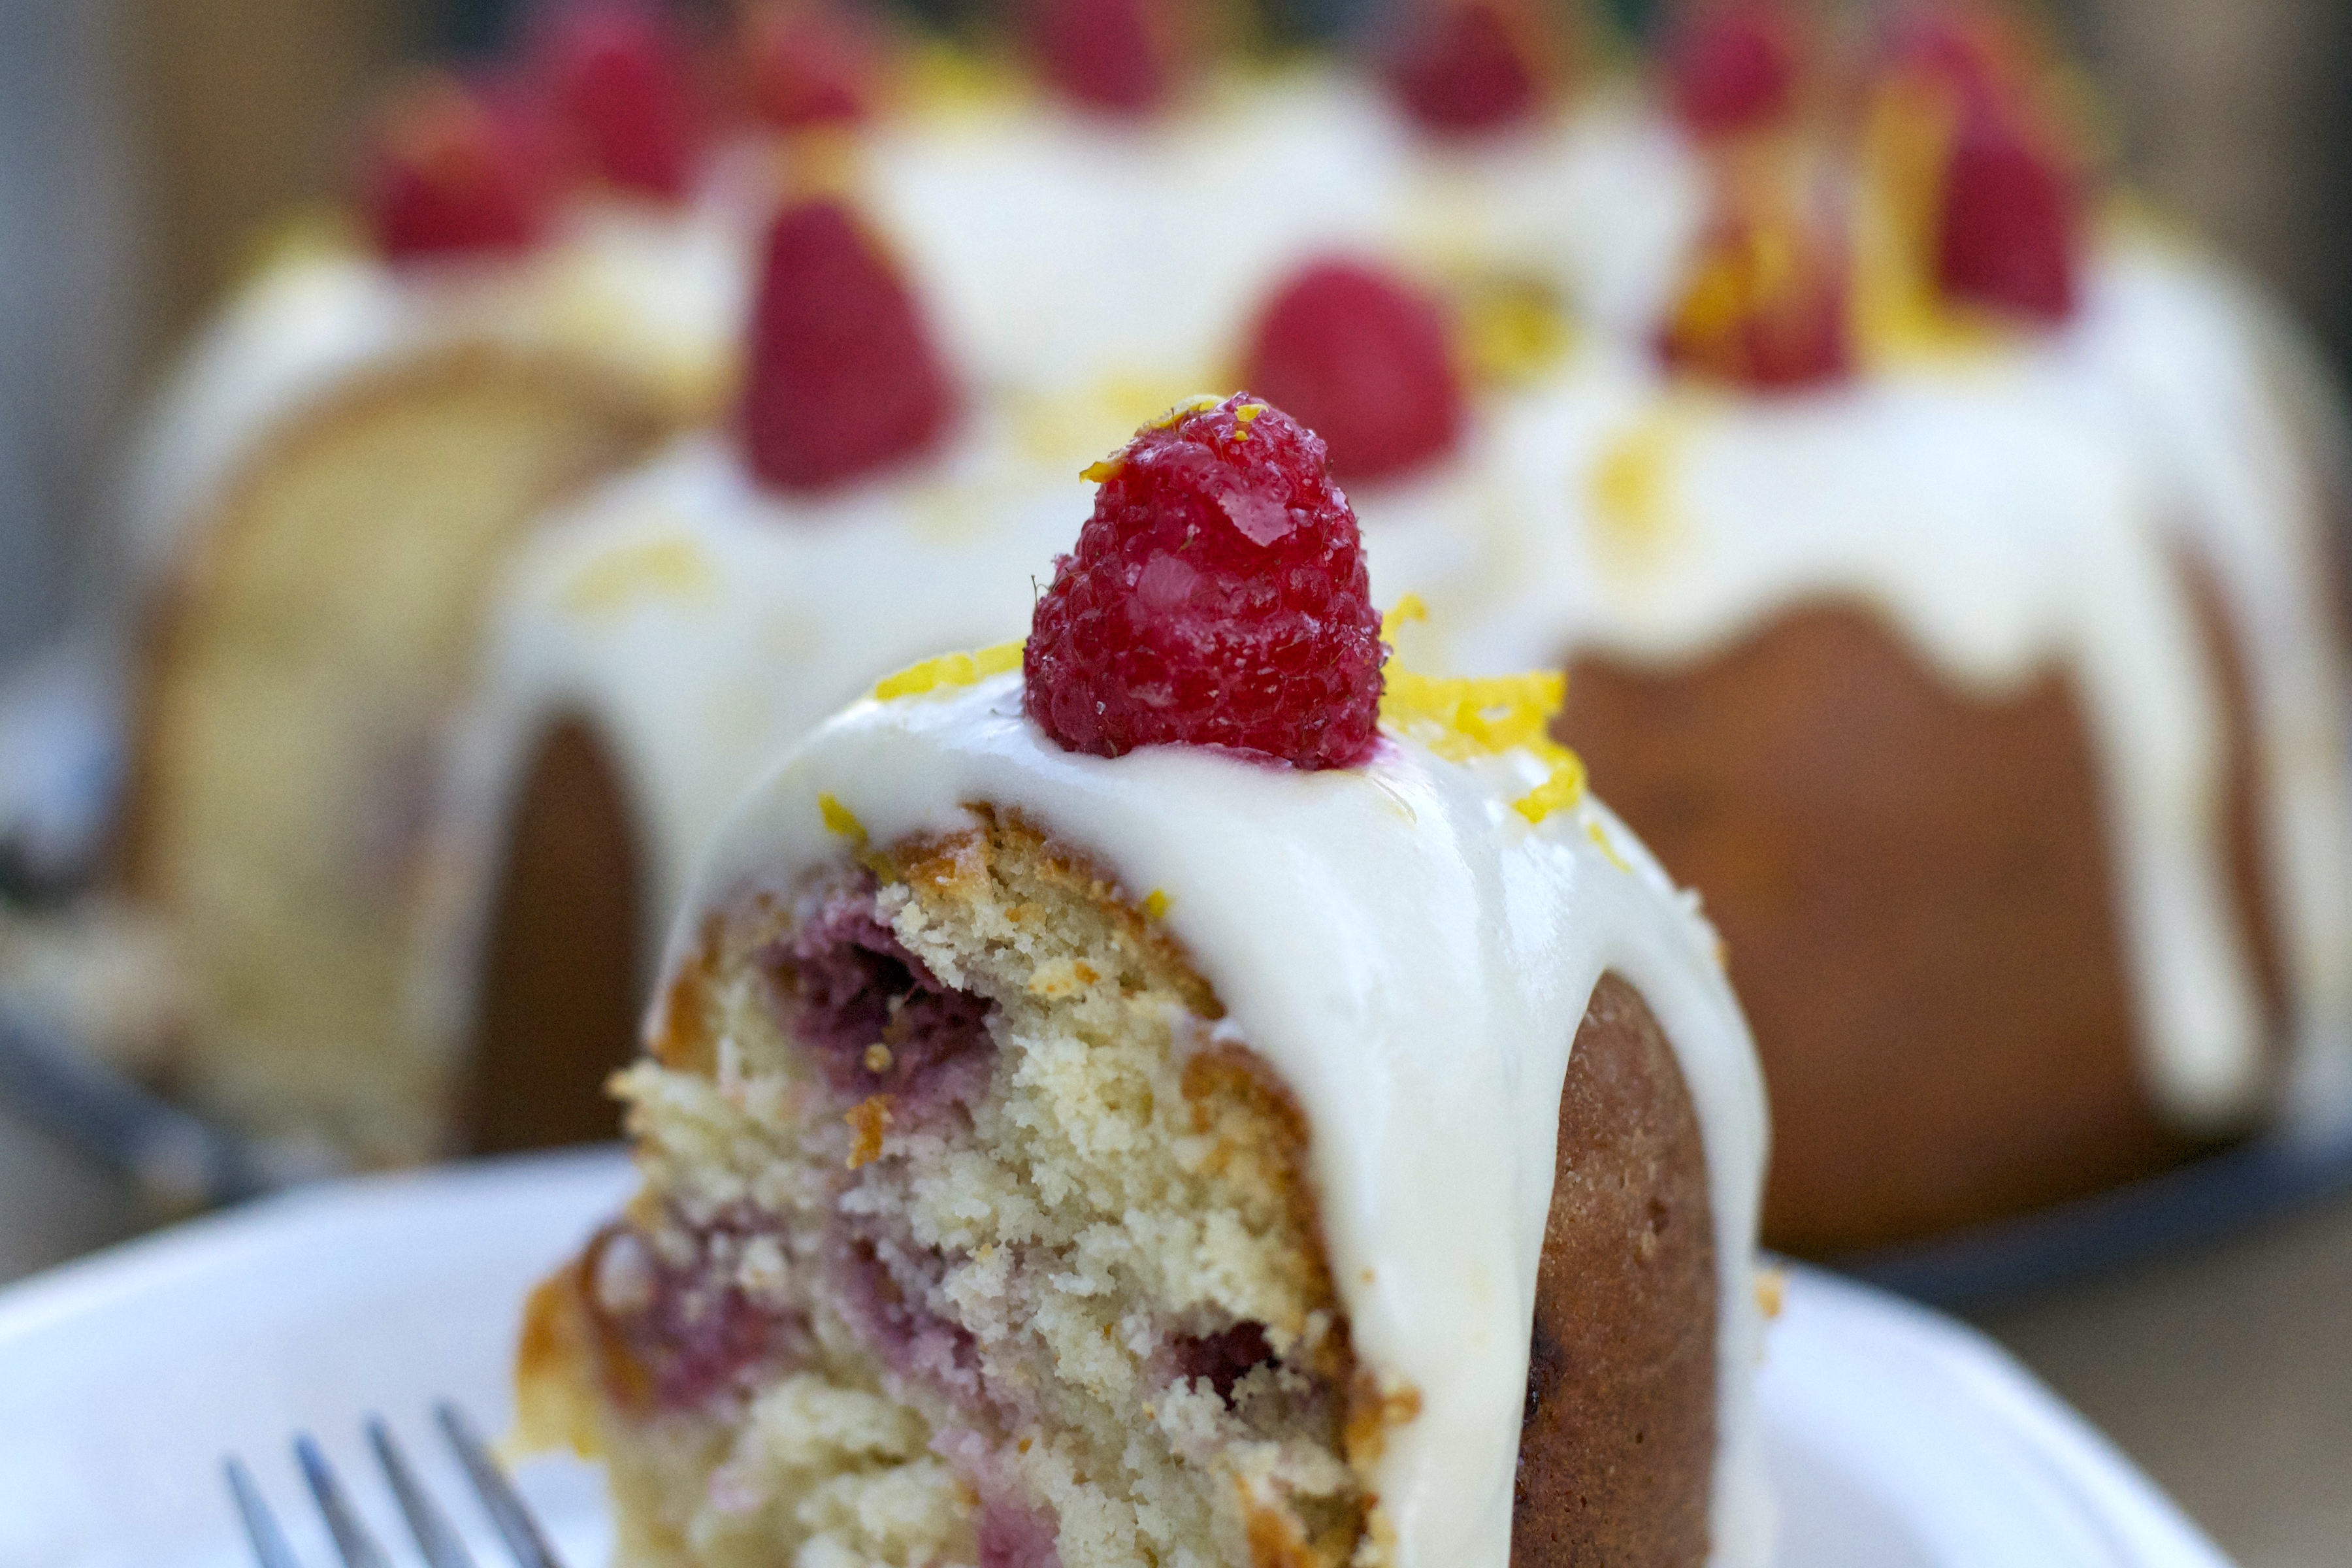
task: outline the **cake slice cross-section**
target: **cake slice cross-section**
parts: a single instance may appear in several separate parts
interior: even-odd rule
[[[1760,1079],[1709,928],[1542,735],[1558,679],[1339,681],[1335,701],[1380,703],[1370,744],[1339,765],[1168,738],[1105,756],[1066,748],[1038,683],[1082,681],[1138,620],[1076,579],[1188,538],[1194,651],[1214,643],[1226,691],[1248,685],[1264,649],[1333,636],[1362,595],[1351,517],[1321,474],[1321,444],[1265,405],[1239,399],[1179,411],[1108,465],[1090,531],[1042,601],[1024,673],[1013,648],[949,658],[890,680],[800,745],[737,809],[686,901],[642,1061],[622,1079],[644,1188],[530,1303],[519,1368],[524,1436],[600,1455],[609,1469],[623,1563],[1008,1568],[1480,1568],[1559,1563],[1758,1563],[1768,1535],[1748,1396],[1760,1331],[1752,1250],[1765,1137]],[[1263,601],[1207,636],[1254,558],[1194,503],[1232,520],[1290,517],[1252,548],[1310,552],[1331,575],[1305,632]],[[1294,712],[1319,734],[1354,732],[1330,715]]]

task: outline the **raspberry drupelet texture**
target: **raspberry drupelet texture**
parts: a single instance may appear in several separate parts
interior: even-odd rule
[[[547,125],[530,98],[507,87],[469,83],[436,72],[411,83],[387,101],[368,139],[360,171],[361,204],[377,247],[387,258],[522,250],[538,242],[547,229],[555,183]]]
[[[687,194],[702,136],[702,113],[695,93],[688,44],[663,9],[644,0],[572,0],[546,13],[533,43],[549,92],[588,170],[614,190],[675,202]]]
[[[1327,443],[1334,470],[1349,482],[1393,477],[1440,456],[1454,447],[1463,425],[1463,395],[1439,303],[1410,283],[1378,268],[1337,259],[1308,265],[1276,290],[1255,325],[1245,372],[1252,384],[1319,434]]]
[[[817,490],[866,474],[926,450],[947,428],[953,401],[948,378],[910,289],[851,213],[837,202],[819,199],[788,208],[775,219],[767,241],[753,312],[742,419],[745,456],[761,480],[784,489]]]
[[[1324,443],[1286,415],[1243,393],[1220,403],[1189,405],[1145,429],[1093,473],[1100,479],[1094,512],[1037,605],[1024,659],[1027,711],[1063,749],[1110,757],[1155,743],[1212,746],[1312,770],[1363,763],[1376,747],[1382,653],[1357,520],[1328,473]]]

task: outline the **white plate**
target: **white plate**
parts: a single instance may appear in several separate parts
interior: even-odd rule
[[[443,1495],[460,1494],[426,1421],[434,1399],[454,1396],[491,1431],[509,1416],[506,1366],[521,1293],[624,1199],[631,1178],[617,1152],[598,1151],[313,1188],[131,1245],[0,1292],[0,1565],[11,1568],[239,1568],[247,1560],[219,1475],[225,1453],[247,1457],[309,1564],[329,1563],[328,1543],[303,1500],[286,1446],[298,1428],[317,1434],[387,1540],[404,1542],[363,1455],[359,1421],[379,1411],[404,1434]],[[1782,1513],[1780,1563],[1792,1568],[2222,1568],[2221,1555],[2102,1439],[1982,1338],[1923,1310],[1818,1274],[1798,1271],[1770,1339],[1760,1398]],[[572,1568],[597,1568],[607,1553],[593,1471],[564,1461],[532,1461],[521,1476]],[[468,1509],[483,1564],[505,1561]]]

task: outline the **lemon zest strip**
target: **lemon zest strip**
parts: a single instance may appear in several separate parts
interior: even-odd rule
[[[941,688],[961,688],[1020,667],[1025,644],[1018,640],[969,652],[956,652],[925,660],[882,679],[874,689],[875,700],[885,701],[925,694]]]
[[[868,834],[861,821],[834,795],[828,793],[819,795],[818,805],[822,819],[828,831],[848,839],[856,847],[863,847],[868,840]]]

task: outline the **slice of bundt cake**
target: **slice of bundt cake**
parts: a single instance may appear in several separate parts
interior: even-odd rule
[[[1759,1079],[1708,928],[1542,735],[1557,678],[1465,682],[1387,673],[1352,517],[1323,475],[1321,443],[1266,405],[1240,397],[1178,411],[1102,466],[1094,517],[1040,601],[1027,647],[909,670],[814,734],[740,805],[681,916],[646,1061],[623,1077],[645,1189],[530,1305],[519,1362],[524,1436],[604,1458],[627,1563],[1123,1565],[1751,1564],[1767,1537],[1748,1389],[1759,1343],[1751,1243],[1764,1138]]]

